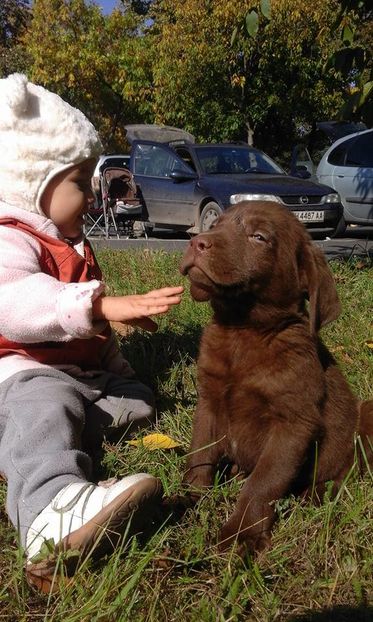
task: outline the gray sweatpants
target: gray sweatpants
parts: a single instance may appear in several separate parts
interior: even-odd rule
[[[124,378],[104,371],[94,378],[79,380],[52,368],[20,371],[0,384],[0,471],[7,479],[7,512],[12,523],[19,530],[21,542],[24,546],[27,530],[38,513],[47,506],[55,495],[67,484],[79,481],[92,481],[92,455],[100,446],[104,435],[116,434],[123,436],[152,422],[155,416],[153,395],[150,389],[133,378]]]

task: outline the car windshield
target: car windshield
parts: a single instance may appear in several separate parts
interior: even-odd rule
[[[205,174],[242,174],[246,173],[265,174],[284,174],[284,171],[276,163],[263,153],[255,149],[249,147],[217,146],[205,146],[196,148],[196,154],[201,167]]]

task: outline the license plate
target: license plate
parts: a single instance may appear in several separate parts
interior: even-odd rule
[[[308,210],[306,211],[295,211],[293,212],[298,219],[303,222],[323,222],[324,220],[324,211],[320,210],[319,211],[313,210]]]

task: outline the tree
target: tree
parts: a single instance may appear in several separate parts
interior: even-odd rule
[[[228,139],[239,134],[242,122],[237,109],[236,97],[231,85],[227,55],[227,48],[230,39],[229,26],[224,27],[222,20],[217,17],[217,10],[223,4],[219,0],[212,2],[193,0],[178,1],[168,0],[161,0],[154,5],[150,14],[154,21],[151,33],[157,53],[153,66],[154,78],[154,91],[153,95],[155,116],[157,121],[185,128],[195,134],[198,139],[211,140]],[[240,6],[245,3],[237,2]]]
[[[137,120],[146,114],[148,107],[148,90],[150,82],[147,53],[144,49],[144,41],[140,34],[141,18],[128,8],[124,10],[115,10],[105,17],[97,5],[81,0],[34,0],[33,17],[26,38],[27,48],[32,59],[30,78],[58,93],[73,105],[84,111],[100,132],[107,150],[124,149],[124,125]]]
[[[271,0],[271,4],[262,0],[249,10],[233,34],[232,45],[238,52],[237,56],[241,61],[236,70],[242,84],[242,104],[248,112],[248,121],[255,130],[257,145],[277,156],[286,146],[290,150],[293,142],[312,129],[316,121],[335,117],[342,100],[343,79],[332,70],[325,71],[324,66],[333,46],[332,30],[338,3],[333,0],[314,0],[306,3],[302,0]]]
[[[247,127],[255,132],[255,143],[276,155],[273,144],[283,151],[285,143],[290,145],[300,131],[315,120],[335,114],[341,102],[341,80],[332,69],[327,74],[321,70],[332,49],[331,31],[338,2],[334,0],[271,0],[271,19],[261,19],[254,36],[248,36],[247,27],[248,3],[244,0],[182,0],[158,0],[151,14],[155,20],[152,33],[157,42],[157,58],[154,68],[155,93],[154,102],[156,118],[161,121],[185,127],[200,139],[210,140],[247,139]],[[259,7],[259,2],[254,3],[253,8]]]
[[[24,72],[28,60],[21,40],[30,20],[30,5],[29,0],[2,0],[0,7],[0,76],[5,76],[17,71]]]
[[[340,117],[344,119],[352,118],[365,121],[370,126],[373,121],[373,58],[372,53],[373,27],[373,8],[370,0],[342,0],[335,24],[335,30],[339,40],[339,46],[327,61],[327,68],[332,67],[348,82],[344,94],[344,103],[340,111]]]

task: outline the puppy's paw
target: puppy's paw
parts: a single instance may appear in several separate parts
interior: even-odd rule
[[[258,534],[250,533],[250,528],[240,530],[236,525],[232,524],[228,521],[220,530],[218,540],[218,547],[219,551],[224,552],[234,545],[236,544],[236,551],[239,556],[243,558],[248,554],[257,554],[265,550],[270,545],[270,535],[263,533]]]
[[[270,546],[271,538],[265,535],[263,535],[253,538],[248,538],[243,540],[239,543],[237,551],[238,555],[242,558],[246,557],[248,554],[253,555],[259,555],[266,550]]]
[[[239,542],[239,536],[240,536],[238,528],[232,521],[228,521],[220,530],[219,532],[217,545],[220,552],[224,552],[228,550],[234,544]]]

